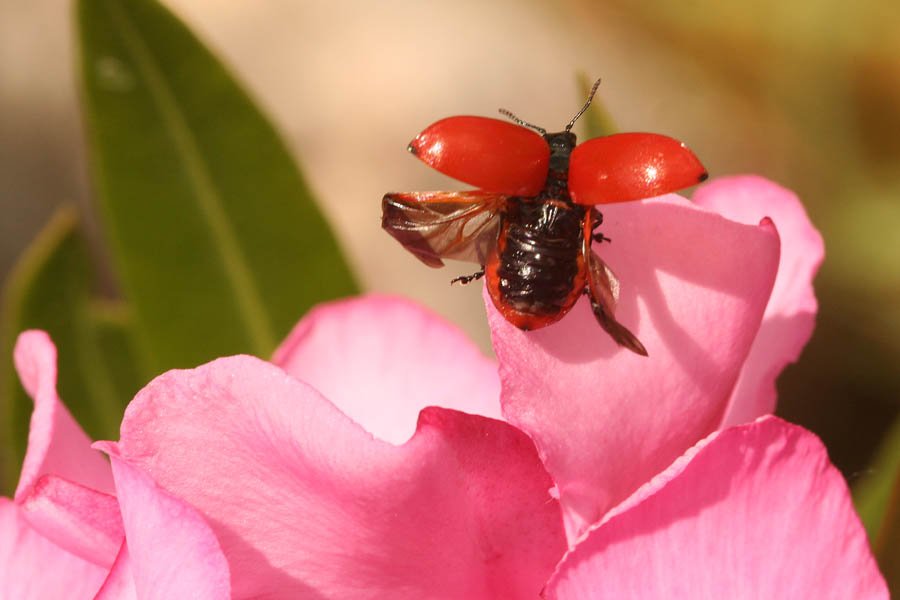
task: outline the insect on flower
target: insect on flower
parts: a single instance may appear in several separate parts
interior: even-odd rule
[[[589,296],[593,312],[600,324],[618,344],[646,357],[647,352],[640,340],[614,318],[619,286],[613,272],[592,249],[592,242],[607,240],[598,230],[603,217],[594,205],[637,200],[677,190],[706,180],[707,171],[685,144],[667,136],[645,133],[627,133],[595,138],[576,146],[576,135],[570,131],[579,117],[587,110],[599,84],[597,80],[584,105],[562,132],[552,133],[523,121],[504,108],[499,111],[516,123],[476,116],[452,116],[430,125],[411,142],[407,150],[440,172],[481,189],[462,191],[387,193],[382,200],[382,227],[427,266],[442,267],[444,258],[471,261],[483,266],[479,272],[451,280],[467,283],[485,276],[490,297],[501,314],[519,329],[533,330],[562,319],[582,294]]]

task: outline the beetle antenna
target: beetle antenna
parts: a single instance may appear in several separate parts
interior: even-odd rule
[[[544,129],[526,122],[516,116],[510,111],[506,109],[502,108],[498,111],[505,116],[506,116],[521,126],[531,128],[538,132],[542,135],[546,135],[547,131]]]
[[[597,90],[601,82],[601,79],[598,79],[593,85],[591,89],[588,97],[586,102],[579,112],[576,114],[566,127],[564,131],[568,132],[571,130],[578,118],[582,116],[584,112],[588,109]]]

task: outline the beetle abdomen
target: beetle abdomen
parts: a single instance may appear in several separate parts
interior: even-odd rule
[[[535,329],[554,322],[566,314],[583,290],[584,282],[582,223],[586,213],[585,208],[561,201],[510,199],[500,232],[496,253],[486,266],[489,290],[496,306],[506,318],[522,329]]]

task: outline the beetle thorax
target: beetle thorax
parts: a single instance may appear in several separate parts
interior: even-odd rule
[[[543,137],[549,146],[551,151],[549,165],[550,171],[563,172],[568,172],[570,155],[576,144],[576,136],[573,132],[563,131],[563,132],[543,134]]]
[[[576,135],[568,131],[563,132],[543,134],[543,136],[550,149],[549,169],[543,195],[568,199],[568,177],[570,156],[576,144]]]

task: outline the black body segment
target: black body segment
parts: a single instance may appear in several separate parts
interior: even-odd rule
[[[568,131],[543,135],[551,151],[549,172],[543,189],[536,198],[509,198],[503,213],[498,248],[497,284],[500,300],[516,311],[552,322],[563,315],[582,291],[583,283],[583,265],[580,259],[583,253],[583,225],[589,209],[575,204],[570,200],[567,184],[569,158],[577,137]]]
[[[506,210],[502,217],[497,273],[500,299],[516,311],[542,317],[557,317],[570,306],[572,292],[582,292],[576,288],[579,278],[583,242],[582,225],[586,209],[559,198],[545,199],[538,198],[532,199],[511,198],[507,201]]]

